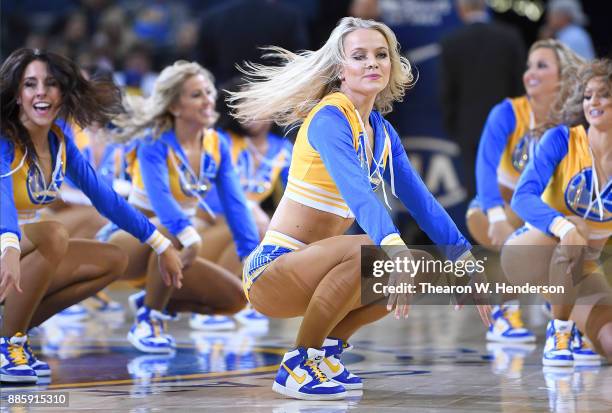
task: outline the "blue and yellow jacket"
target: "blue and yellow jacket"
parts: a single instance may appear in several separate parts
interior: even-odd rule
[[[476,174],[477,196],[485,212],[493,207],[505,205],[500,191],[499,184],[514,190],[519,178],[527,163],[535,141],[529,133],[533,123],[532,112],[527,97],[524,96],[512,99],[506,99],[492,109],[485,124],[479,145],[476,163]]]
[[[20,238],[19,225],[35,221],[40,210],[50,204],[58,198],[61,185],[67,176],[88,198],[99,212],[117,225],[143,242],[148,241],[156,229],[145,216],[138,212],[113,191],[109,185],[97,174],[80,152],[70,134],[70,129],[64,129],[54,123],[48,136],[50,151],[53,157],[51,182],[47,183],[40,168],[36,163],[32,165],[27,162],[24,152],[6,137],[0,135],[0,183],[2,199],[0,222],[0,234],[11,233]]]
[[[311,110],[300,129],[294,147],[288,182],[284,196],[302,204],[346,218],[355,217],[358,223],[377,245],[403,245],[399,232],[374,192],[382,183],[383,177],[391,186],[392,192],[396,193],[420,226],[436,244],[444,247],[449,258],[456,259],[469,250],[471,246],[442,207],[436,200],[411,166],[398,134],[379,112],[372,111],[369,120],[375,134],[372,161],[368,164],[366,151],[370,151],[359,115],[351,101],[344,94],[337,92],[327,96]]]
[[[271,133],[268,134],[268,149],[266,154],[260,155],[262,159],[256,159],[258,154],[249,146],[249,139],[232,133],[218,130],[220,137],[226,140],[230,148],[232,161],[240,180],[241,185],[248,201],[259,204],[270,195],[279,179],[286,188],[291,159],[292,145],[289,140]],[[214,186],[207,196],[206,201],[214,212],[223,212]]]
[[[575,214],[585,219],[590,231],[590,239],[603,239],[612,235],[612,178],[607,181],[598,196],[595,185],[593,162],[586,131],[581,125],[570,129],[566,126],[559,126],[547,131],[535,148],[533,158],[523,173],[514,194],[511,205],[518,215],[528,223],[546,234],[553,235],[551,226],[556,218]]]
[[[211,129],[204,132],[202,140],[202,154],[200,169],[197,174],[192,170],[173,130],[167,130],[157,138],[148,135],[137,145],[136,156],[130,158],[129,170],[132,177],[132,191],[129,197],[129,202],[141,208],[154,212],[163,224],[173,235],[178,236],[187,228],[192,228],[191,219],[195,214],[197,207],[209,209],[204,200],[213,182],[217,186],[220,200],[224,210],[237,247],[238,255],[243,259],[258,245],[258,233],[232,164],[229,149],[226,142],[220,138],[217,132]]]

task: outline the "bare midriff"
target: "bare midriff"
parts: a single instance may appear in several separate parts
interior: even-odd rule
[[[282,233],[302,242],[307,244],[331,237],[344,234],[354,222],[354,218],[343,218],[337,215],[323,211],[301,204],[286,197],[283,197],[276,210],[271,220],[268,230]]]

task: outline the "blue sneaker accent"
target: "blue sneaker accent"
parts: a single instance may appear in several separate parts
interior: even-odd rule
[[[574,359],[574,365],[587,366],[599,366],[601,363],[601,359],[598,353],[595,352],[587,338],[586,339],[574,324],[573,336],[571,344],[571,349]]]
[[[525,328],[521,317],[521,313],[518,305],[510,305],[494,306],[492,313],[493,322],[487,332],[486,338],[490,341],[512,343],[524,343],[535,342],[536,338],[534,334],[529,330]]]
[[[325,356],[324,350],[309,348],[310,349],[298,348],[285,354],[272,387],[273,391],[293,398],[305,400],[334,400],[346,398],[346,389],[341,385],[328,379],[318,366],[322,361]]]
[[[27,341],[27,336],[21,333],[17,333],[12,337],[0,337],[0,382],[23,383],[36,383],[38,379],[36,372],[29,366],[27,356],[24,351],[24,346]]]
[[[136,315],[139,309],[144,306],[145,297],[146,295],[146,291],[144,290],[139,291],[139,292],[132,294],[128,297],[128,305],[133,314]]]
[[[38,359],[35,355],[29,344],[27,339],[24,345],[24,351],[26,355],[28,361],[28,365],[34,370],[38,377],[46,377],[51,376],[51,369],[48,363]]]
[[[249,305],[244,309],[234,315],[234,318],[246,327],[261,328],[267,328],[269,324],[269,319],[264,315],[258,312]]]
[[[341,354],[351,348],[351,346],[341,340],[328,337],[324,341],[322,349],[325,353],[325,356],[319,365],[321,370],[329,379],[338,383],[345,387],[348,390],[356,390],[364,388],[361,378],[352,373],[345,367],[341,361]]]
[[[155,354],[151,355],[147,355],[139,356],[131,360],[126,366],[129,374],[133,377],[145,381],[159,377],[163,377],[167,373],[170,364],[176,355],[177,354]]]
[[[137,314],[139,309],[144,306],[145,301],[146,291],[144,290],[139,291],[139,292],[132,294],[128,297],[128,305],[132,313],[135,315]],[[172,321],[176,321],[180,319],[179,313],[173,312],[169,312],[165,309],[162,314],[166,315]]]
[[[574,326],[573,321],[551,320],[548,324],[542,362],[544,366],[555,366],[560,367],[573,366],[574,362],[574,358],[571,349],[572,334]]]
[[[144,306],[139,309],[134,325],[133,325],[127,336],[128,341],[136,348],[141,351],[147,353],[170,353],[174,351],[176,345],[173,339],[170,335],[163,333],[166,329],[165,322],[170,318],[160,312]]]
[[[235,328],[235,323],[231,317],[218,315],[205,315],[201,314],[193,313],[190,318],[189,324],[192,329],[203,331],[214,331],[227,330]]]
[[[59,312],[52,317],[54,322],[63,323],[68,323],[79,322],[89,318],[89,313],[83,305],[79,304],[75,304]]]

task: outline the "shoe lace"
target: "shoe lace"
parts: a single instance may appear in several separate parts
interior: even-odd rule
[[[569,348],[569,344],[570,334],[566,332],[555,332],[555,337],[557,345],[556,348],[558,350],[565,350]]]
[[[325,375],[319,368],[317,362],[314,360],[309,359],[305,361],[304,365],[307,366],[311,374],[313,374],[318,381],[320,382],[324,382],[328,380],[328,379]]]
[[[515,309],[517,310],[510,311],[506,311],[506,313],[507,319],[510,325],[513,329],[523,328],[524,326],[521,316],[521,313],[519,309]]]
[[[151,318],[150,323],[152,328],[153,334],[153,335],[157,337],[161,336],[162,333],[164,329],[164,325],[163,321],[156,319]]]
[[[27,364],[27,357],[24,350],[24,346],[22,345],[9,344],[8,348],[9,356],[13,363],[18,366]]]

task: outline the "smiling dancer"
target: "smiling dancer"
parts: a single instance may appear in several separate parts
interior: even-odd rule
[[[392,102],[400,100],[413,78],[408,61],[400,55],[395,35],[385,24],[353,18],[343,18],[320,50],[295,54],[273,46],[269,52],[285,63],[280,67],[251,64],[247,71],[251,80],[241,92],[234,93],[231,98],[240,120],[271,119],[282,125],[301,123],[293,153],[287,188],[261,244],[246,260],[243,276],[243,287],[255,309],[268,316],[283,318],[303,316],[294,349],[285,353],[272,389],[290,397],[315,400],[344,398],[347,390],[362,388],[362,380],[348,371],[341,361],[341,354],[350,347],[346,341],[361,327],[384,317],[389,311],[382,303],[362,304],[360,288],[361,246],[371,244],[391,247],[410,255],[389,215],[374,193],[386,180],[422,227],[436,244],[449,246],[450,259],[470,259],[470,245],[412,168],[395,130],[381,115],[391,110]],[[356,219],[367,234],[356,236],[342,235]],[[397,306],[395,314],[407,316],[408,306]],[[484,321],[488,317],[486,305],[478,308]]]
[[[484,127],[477,156],[476,169],[477,197],[471,202],[466,215],[467,225],[472,236],[483,246],[498,251],[510,235],[522,225],[522,221],[512,210],[509,205],[516,184],[529,159],[531,149],[547,123],[552,110],[559,107],[567,98],[574,84],[572,80],[582,61],[576,54],[556,40],[543,40],[533,44],[529,51],[526,70],[523,77],[526,95],[512,99],[506,99],[492,109]],[[493,324],[486,333],[487,340],[511,343],[526,343],[535,341],[535,335],[524,327],[516,295],[507,294],[502,297],[504,303],[493,308]]]
[[[123,129],[118,137],[133,137],[145,133],[145,137],[139,142],[129,167],[133,185],[128,201],[150,216],[181,250],[181,257],[184,264],[184,289],[176,290],[158,282],[157,268],[149,252],[143,249],[131,235],[124,232],[116,232],[109,241],[128,253],[129,261],[126,277],[139,279],[146,275],[146,293],[130,297],[134,307],[138,308],[135,322],[127,338],[140,351],[154,353],[169,353],[175,350],[175,340],[164,331],[164,321],[168,319],[166,312],[189,311],[203,315],[203,320],[193,315],[191,323],[217,324],[218,318],[207,316],[212,314],[229,315],[237,313],[247,304],[238,279],[226,269],[198,256],[203,240],[200,234],[205,225],[195,213],[198,208],[209,209],[204,199],[213,182],[217,185],[220,200],[237,247],[238,256],[243,259],[256,247],[259,240],[257,231],[232,164],[228,146],[211,127],[217,116],[214,107],[216,95],[212,75],[195,62],[178,61],[163,70],[155,83],[152,95],[145,100],[134,96],[125,102],[129,113],[114,121]]]
[[[612,234],[612,60],[600,60],[588,64],[580,73],[578,84],[559,117],[565,123],[547,131],[535,149],[532,161],[521,176],[510,206],[527,222],[526,226],[516,231],[502,251],[502,264],[509,279],[519,282],[538,280],[548,285],[564,285],[567,293],[552,301],[553,320],[549,321],[542,362],[546,366],[566,366],[601,363],[599,357],[592,349],[587,336],[599,353],[612,360],[612,290],[599,260],[602,249]],[[584,257],[581,251],[583,246],[589,246]],[[580,267],[580,259],[584,259],[584,266]],[[568,267],[576,268],[568,273]]]
[[[64,177],[69,177],[89,198],[94,206],[109,219],[155,250],[161,276],[166,284],[173,283],[178,289],[181,285],[181,265],[178,254],[167,239],[141,214],[130,206],[105,183],[81,155],[71,136],[65,135],[55,122],[58,117],[73,119],[82,126],[97,120],[102,121],[120,111],[120,94],[112,83],[86,81],[74,63],[56,54],[29,49],[19,49],[9,56],[0,69],[0,95],[2,122],[0,141],[1,240],[0,301],[5,298],[2,325],[0,329],[0,380],[14,382],[35,382],[39,376],[51,375],[49,365],[37,359],[28,344],[26,332],[65,308],[95,294],[122,274],[128,260],[118,247],[88,240],[71,240],[63,226],[56,222],[38,220],[39,210],[57,200]]]

